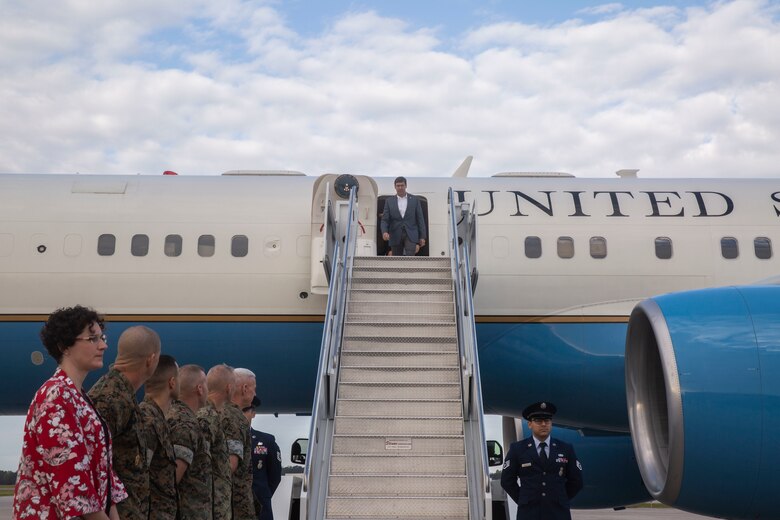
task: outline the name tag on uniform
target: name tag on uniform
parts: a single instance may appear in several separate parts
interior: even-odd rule
[[[529,467],[533,464],[529,462],[527,463],[523,463],[521,467]]]

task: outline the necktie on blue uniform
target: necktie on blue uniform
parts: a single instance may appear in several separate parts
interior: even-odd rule
[[[546,442],[541,442],[539,445],[540,450],[539,452],[539,456],[543,466],[547,465],[548,459],[548,457],[546,451]]]

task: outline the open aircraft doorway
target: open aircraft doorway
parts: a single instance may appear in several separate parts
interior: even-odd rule
[[[386,199],[396,195],[383,195],[378,197],[377,201],[376,224],[376,234],[377,256],[387,256],[390,250],[389,243],[382,239],[381,225],[380,225],[384,209]],[[430,224],[428,214],[428,202],[426,197],[414,194],[418,198],[421,204],[426,230],[426,236],[430,238],[430,232],[429,234]],[[429,256],[430,245],[429,247],[430,240],[426,240],[425,246],[418,252],[416,256]]]
[[[357,189],[358,225],[359,226],[356,252],[356,256],[374,256],[376,252],[376,232],[373,217],[376,213],[376,206],[378,189],[376,182],[370,177],[361,175],[341,174],[326,174],[318,177],[313,186],[311,213],[311,293],[316,294],[327,294],[328,284],[325,271],[330,269],[329,262],[329,254],[325,249],[325,234],[332,233],[343,242],[346,224],[349,219],[347,212],[349,196],[352,189]],[[326,224],[329,211],[334,220],[336,229],[329,229]]]

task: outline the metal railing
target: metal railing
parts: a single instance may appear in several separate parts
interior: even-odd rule
[[[461,362],[465,446],[469,486],[470,520],[492,520],[492,499],[484,421],[484,416],[473,302],[474,288],[478,278],[478,271],[476,267],[476,209],[466,202],[456,202],[451,187],[448,194],[450,255],[455,294],[455,304],[459,355]]]
[[[325,238],[325,251],[332,251],[330,258],[334,259],[329,279],[329,288],[321,348],[309,436],[309,441],[301,492],[301,519],[319,520],[325,517],[325,508],[334,423],[339,361],[342,339],[344,319],[346,315],[347,297],[351,277],[357,237],[357,207],[356,196],[357,190],[353,189],[350,193],[348,212],[349,217],[343,244],[337,239],[339,233],[330,233]],[[329,204],[326,210],[327,228],[335,230],[336,224],[332,209]]]

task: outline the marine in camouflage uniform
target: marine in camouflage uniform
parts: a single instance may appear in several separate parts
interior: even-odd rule
[[[170,435],[170,431],[163,411],[148,394],[139,406],[143,415],[147,434],[147,458],[150,474],[150,503],[149,520],[177,520],[178,501],[176,479],[176,461]]]
[[[129,380],[119,371],[112,367],[108,373],[102,376],[88,392],[98,411],[109,427],[113,441],[113,467],[128,492],[128,498],[116,505],[122,520],[147,520],[149,515],[150,484],[145,433],[141,411],[135,397],[135,392]]]
[[[195,413],[182,401],[175,400],[171,406],[167,418],[175,457],[187,463],[188,467],[178,485],[179,497],[179,510],[181,520],[212,520],[212,467],[208,427],[204,421],[199,420]]]
[[[212,402],[208,401],[206,405],[197,412],[197,417],[205,423],[210,435],[212,472],[213,506],[213,520],[232,520],[232,475],[228,451],[221,421],[221,414]]]
[[[229,455],[235,455],[239,458],[238,466],[232,477],[232,507],[234,520],[252,520],[256,519],[252,489],[252,474],[250,468],[251,461],[250,430],[250,424],[238,406],[233,403],[226,403],[222,411],[222,423]]]

